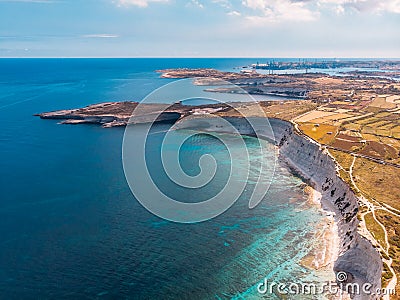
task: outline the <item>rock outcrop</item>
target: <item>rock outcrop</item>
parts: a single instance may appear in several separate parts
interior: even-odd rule
[[[45,112],[34,115],[44,119],[52,119],[61,120],[61,124],[99,124],[106,128],[110,127],[125,126],[129,124],[150,123],[174,123],[182,117],[192,114],[210,113],[230,108],[224,104],[212,104],[192,106],[193,105],[184,105],[181,103],[168,104],[154,103],[141,103],[129,101],[123,102],[108,102],[90,105],[83,108]]]
[[[346,183],[339,176],[335,162],[326,149],[306,136],[297,132],[293,124],[289,122],[277,119],[270,119],[269,123],[257,118],[250,120],[232,117],[227,119],[240,134],[255,135],[273,142],[279,147],[280,158],[287,162],[292,169],[313,186],[322,196],[321,203],[324,209],[334,213],[337,225],[340,243],[338,257],[334,265],[335,273],[346,272],[347,281],[337,283],[357,283],[360,288],[361,294],[351,296],[355,299],[376,299],[380,297],[372,294],[381,287],[382,263],[380,255],[370,242],[357,231],[359,222],[357,215],[359,207],[357,197]],[[232,133],[233,129],[222,125],[216,118],[209,117],[189,121],[190,127],[199,125],[200,130]],[[371,295],[362,292],[363,284],[370,284]],[[184,122],[181,127],[185,127]]]
[[[382,261],[379,253],[368,240],[358,233],[358,225],[359,221],[357,217],[358,207],[359,209],[357,197],[346,183],[339,177],[335,163],[329,153],[318,144],[307,137],[299,134],[295,131],[294,126],[288,122],[279,120],[270,120],[274,132],[276,141],[280,148],[280,155],[307,180],[312,184],[314,188],[322,194],[322,204],[324,208],[335,213],[335,220],[338,226],[340,242],[339,256],[334,267],[335,272],[345,272],[349,275],[349,279],[360,284],[368,283],[372,284],[371,291],[375,291],[381,287]],[[380,297],[371,295],[356,295],[354,299],[376,299]]]
[[[249,118],[225,117],[232,126],[226,126],[227,122],[220,122],[215,116],[207,114],[194,115],[199,112],[193,107],[174,104],[166,109],[165,105],[149,104],[136,121],[143,124],[158,111],[160,115],[156,122],[174,122],[178,120],[174,128],[192,128],[198,130],[256,135],[260,138],[268,139],[277,145],[280,150],[280,157],[284,160],[322,195],[322,206],[335,214],[335,220],[337,224],[340,242],[339,256],[334,266],[334,272],[346,272],[349,282],[356,282],[361,286],[365,283],[372,284],[371,291],[375,291],[381,287],[382,263],[380,255],[370,242],[358,232],[358,220],[357,215],[359,207],[357,197],[346,183],[339,176],[335,162],[326,149],[306,136],[299,133],[292,123],[277,119],[271,119],[267,123],[265,118]],[[68,110],[38,114],[42,119],[62,119],[69,123],[99,123],[106,127],[127,125],[133,109],[138,103],[126,102],[124,103],[106,103],[90,106],[79,110]],[[354,295],[354,299],[377,299],[379,296],[365,295]],[[210,105],[216,109],[225,109],[223,105]],[[209,105],[202,108],[209,109]]]

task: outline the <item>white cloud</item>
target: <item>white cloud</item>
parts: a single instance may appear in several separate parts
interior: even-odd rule
[[[243,0],[242,3],[243,5],[253,9],[256,10],[265,10],[267,6],[267,2],[263,0]]]
[[[227,9],[231,9],[232,5],[229,0],[212,0],[212,2],[218,4],[222,7]]]
[[[241,16],[241,13],[237,11],[231,11],[227,13],[228,15],[233,16]]]
[[[110,34],[90,34],[86,35],[82,35],[81,37],[86,38],[115,38],[119,37],[118,35]]]
[[[118,6],[132,6],[130,5],[141,7],[146,7],[152,2],[168,2],[168,0],[118,0],[117,2]]]
[[[242,0],[242,6],[251,11],[246,13],[242,11],[241,13],[250,25],[262,26],[273,23],[288,22],[310,22],[318,19],[322,13],[330,10],[335,12],[338,15],[343,15],[348,11],[356,11],[360,13],[381,13],[385,12],[400,13],[400,0]]]
[[[332,4],[343,8],[343,13],[347,9],[353,9],[360,12],[377,12],[375,13],[385,12],[400,13],[400,0],[319,0],[318,2],[321,4]]]
[[[286,21],[294,21],[307,22],[316,20],[319,16],[319,11],[314,11],[307,7],[307,1],[291,0],[243,0],[242,4],[246,7],[258,12],[258,14],[254,15],[247,16],[246,19],[253,25],[263,25],[269,23],[274,23]]]
[[[204,5],[197,0],[192,0],[186,4],[188,5],[186,6],[190,6],[199,8],[203,9],[204,7]]]
[[[345,9],[344,9],[343,5],[337,5],[335,9],[336,13],[336,14],[341,15],[343,15],[345,13]]]

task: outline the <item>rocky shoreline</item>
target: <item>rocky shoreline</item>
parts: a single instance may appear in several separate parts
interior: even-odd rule
[[[276,144],[279,148],[280,158],[285,161],[292,170],[294,174],[300,176],[303,180],[311,185],[315,191],[321,195],[321,204],[324,210],[333,213],[336,226],[338,230],[339,241],[337,259],[334,264],[334,273],[345,272],[348,279],[342,284],[351,283],[356,283],[361,287],[365,284],[371,284],[370,291],[378,291],[381,287],[381,282],[383,263],[380,255],[371,242],[359,233],[358,228],[359,221],[357,217],[359,206],[357,197],[347,184],[339,176],[334,159],[329,155],[328,151],[309,138],[297,132],[293,124],[287,121],[276,119],[269,119],[272,128],[273,136],[270,131],[254,131],[243,118],[232,117],[228,120],[241,134],[250,135],[256,135],[260,138],[266,139]],[[209,127],[204,127],[205,118],[202,118],[202,130],[208,131],[229,133],[231,129],[213,125],[211,121]],[[379,295],[353,295],[354,299],[379,299]]]
[[[335,216],[335,221],[338,227],[340,243],[338,257],[334,265],[334,272],[346,272],[349,276],[349,281],[356,282],[360,284],[369,283],[372,285],[371,291],[381,288],[382,261],[379,253],[368,240],[358,232],[358,224],[357,213],[359,208],[357,197],[347,184],[338,175],[337,168],[333,159],[326,150],[310,139],[295,132],[294,126],[288,122],[279,120],[271,120],[271,124],[280,146],[280,153],[283,159],[287,162],[308,181],[310,182],[314,189],[321,193],[321,203],[325,210],[334,212]],[[354,299],[365,299],[367,295],[357,295]],[[378,299],[378,296],[368,296],[369,299]]]
[[[307,182],[321,195],[321,204],[324,209],[333,213],[339,236],[339,247],[334,267],[335,272],[346,272],[348,276],[348,282],[356,282],[361,286],[365,283],[371,284],[373,291],[381,288],[382,260],[379,253],[370,242],[357,231],[359,222],[357,215],[359,208],[358,199],[347,183],[340,178],[335,161],[325,149],[308,137],[298,132],[292,123],[278,119],[269,119],[272,131],[255,131],[244,118],[236,117],[225,117],[241,134],[250,135],[255,135],[273,142],[279,147],[280,158],[287,162],[290,167]],[[99,123],[104,127],[125,126],[132,123],[130,119],[133,110],[136,106],[137,102],[123,102],[121,103],[108,103],[91,106],[79,110],[67,110],[38,114],[42,119],[63,119],[65,123],[73,124],[80,123]],[[144,114],[138,117],[136,123],[144,123],[156,114],[160,117],[156,121],[176,123],[178,129],[181,123],[184,129],[185,123],[179,121],[185,116],[201,120],[202,130],[218,132],[230,132],[231,129],[207,121],[212,120],[213,116],[209,114],[209,110],[225,110],[224,104],[199,106],[195,107],[178,104],[171,105],[149,104]],[[366,299],[366,295],[355,295],[355,299]],[[379,296],[368,296],[368,299],[377,299]],[[207,110],[206,114],[198,113],[202,110]],[[189,122],[193,125],[197,123]]]
[[[217,111],[222,111],[231,107],[225,104],[213,104],[194,106],[177,103],[171,105],[167,104],[149,103],[140,105],[140,115],[135,115],[135,109],[138,105],[138,102],[128,101],[123,102],[108,102],[91,105],[81,108],[39,113],[34,115],[44,119],[52,119],[61,120],[60,124],[98,124],[105,128],[114,127],[125,126],[129,124],[144,123],[153,122],[156,115],[155,123],[167,122],[172,123],[183,117],[193,114],[200,113],[211,113]]]

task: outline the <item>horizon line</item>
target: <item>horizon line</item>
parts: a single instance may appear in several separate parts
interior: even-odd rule
[[[56,56],[34,56],[30,57],[26,56],[12,56],[8,57],[0,57],[0,59],[152,59],[156,58],[163,59],[208,59],[212,58],[221,59],[255,59],[260,58],[283,59],[383,59],[388,60],[386,59],[400,60],[400,57],[367,57],[345,56],[332,57],[316,56],[268,56],[205,56],[108,56]]]

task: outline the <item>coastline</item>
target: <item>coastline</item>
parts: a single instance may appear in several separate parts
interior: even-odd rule
[[[370,241],[358,232],[358,221],[357,217],[358,207],[358,199],[347,184],[338,176],[336,163],[329,154],[319,144],[295,131],[295,127],[292,123],[278,119],[271,119],[275,141],[279,147],[279,155],[288,165],[293,172],[301,178],[320,194],[320,204],[325,211],[331,212],[336,228],[338,240],[337,257],[334,263],[333,269],[335,273],[344,272],[349,276],[345,283],[357,283],[361,285],[367,283],[372,285],[372,290],[381,289],[382,260],[379,254]],[[378,295],[354,295],[354,299],[378,299]]]
[[[313,270],[330,269],[333,273],[334,263],[339,255],[339,232],[331,211],[325,210],[322,205],[322,195],[310,185],[308,185],[303,189],[308,195],[308,199],[307,203],[311,206],[316,207],[325,214],[325,218],[323,220],[318,226],[322,228],[320,235],[317,239],[322,243],[317,245],[311,250],[309,254],[302,259],[301,264],[308,268],[315,269]]]
[[[340,254],[340,235],[337,223],[336,223],[334,215],[335,213],[331,206],[324,202],[327,200],[323,198],[322,193],[315,188],[315,183],[306,178],[306,175],[292,163],[285,159],[278,151],[280,157],[284,162],[286,166],[293,175],[299,177],[306,185],[303,191],[308,194],[307,205],[313,206],[325,214],[324,221],[317,225],[324,227],[321,236],[319,240],[324,243],[315,247],[308,255],[303,258],[301,264],[308,268],[316,270],[324,268],[330,268],[334,273],[334,264]]]
[[[254,130],[243,118],[228,116],[229,122],[243,135],[249,135],[268,140],[277,146],[279,150],[279,158],[285,161],[294,174],[300,177],[314,189],[312,202],[319,202],[321,206],[327,212],[327,218],[331,220],[329,228],[324,234],[325,240],[331,240],[331,243],[325,243],[319,257],[313,264],[320,267],[334,258],[333,269],[334,273],[344,272],[349,276],[345,283],[357,283],[361,286],[366,283],[371,284],[373,290],[381,289],[381,281],[383,265],[381,257],[379,253],[368,239],[359,232],[358,228],[359,222],[357,218],[359,207],[359,200],[346,182],[341,179],[338,173],[338,166],[327,150],[310,138],[298,132],[295,125],[291,122],[276,118],[269,119],[272,131]],[[204,122],[200,130],[207,131],[231,133],[231,129],[218,126],[212,122]],[[204,115],[197,116],[193,115],[190,117],[210,120],[210,114],[206,119]],[[365,295],[355,295],[354,299],[365,299]],[[178,119],[175,124],[182,124],[176,128],[186,128]],[[370,295],[367,299],[376,299],[379,297]],[[332,236],[338,240],[332,241]]]
[[[359,206],[359,200],[347,183],[342,180],[338,173],[337,165],[326,149],[322,148],[320,144],[297,132],[295,126],[290,122],[275,118],[269,119],[272,130],[256,130],[239,117],[228,117],[230,124],[234,127],[243,135],[248,135],[269,141],[277,146],[279,153],[279,159],[286,163],[289,169],[315,190],[321,206],[333,222],[330,233],[325,236],[327,240],[334,236],[337,240],[324,246],[326,250],[321,251],[321,261],[326,259],[330,253],[332,258],[336,258],[333,263],[333,271],[335,275],[344,273],[346,277],[345,281],[338,281],[335,277],[333,280],[339,285],[347,285],[356,284],[361,288],[365,283],[371,287],[370,291],[379,291],[381,287],[381,282],[383,266],[382,260],[380,255],[371,242],[358,231],[359,221],[357,217]],[[204,123],[201,130],[206,131],[232,133],[232,129],[221,126],[216,126],[210,121],[206,127]],[[379,295],[367,295],[362,293],[351,295],[352,299],[378,299]],[[342,296],[347,294],[342,290],[338,293]],[[204,122],[211,118],[202,118]],[[185,128],[183,123],[179,128]]]
[[[359,208],[359,200],[350,187],[339,175],[336,163],[327,150],[311,139],[297,132],[295,126],[290,122],[275,118],[269,119],[272,130],[256,130],[248,125],[241,117],[229,117],[229,122],[242,134],[265,139],[275,144],[279,150],[279,159],[285,162],[292,172],[313,188],[318,194],[320,205],[334,221],[332,226],[331,235],[327,234],[326,238],[336,237],[338,241],[329,246],[331,250],[325,251],[331,253],[336,259],[333,264],[334,275],[345,273],[345,281],[336,280],[337,284],[347,285],[356,284],[361,287],[365,284],[369,285],[371,291],[380,291],[383,266],[381,255],[369,240],[358,231],[359,221],[357,217]],[[223,126],[216,127],[212,122],[208,122],[208,126],[203,126],[201,130],[208,131],[230,133],[230,129]],[[373,292],[368,295],[363,293],[351,295],[352,299],[379,299],[378,295]],[[342,291],[341,296],[346,293]],[[329,255],[326,252],[323,256]]]

